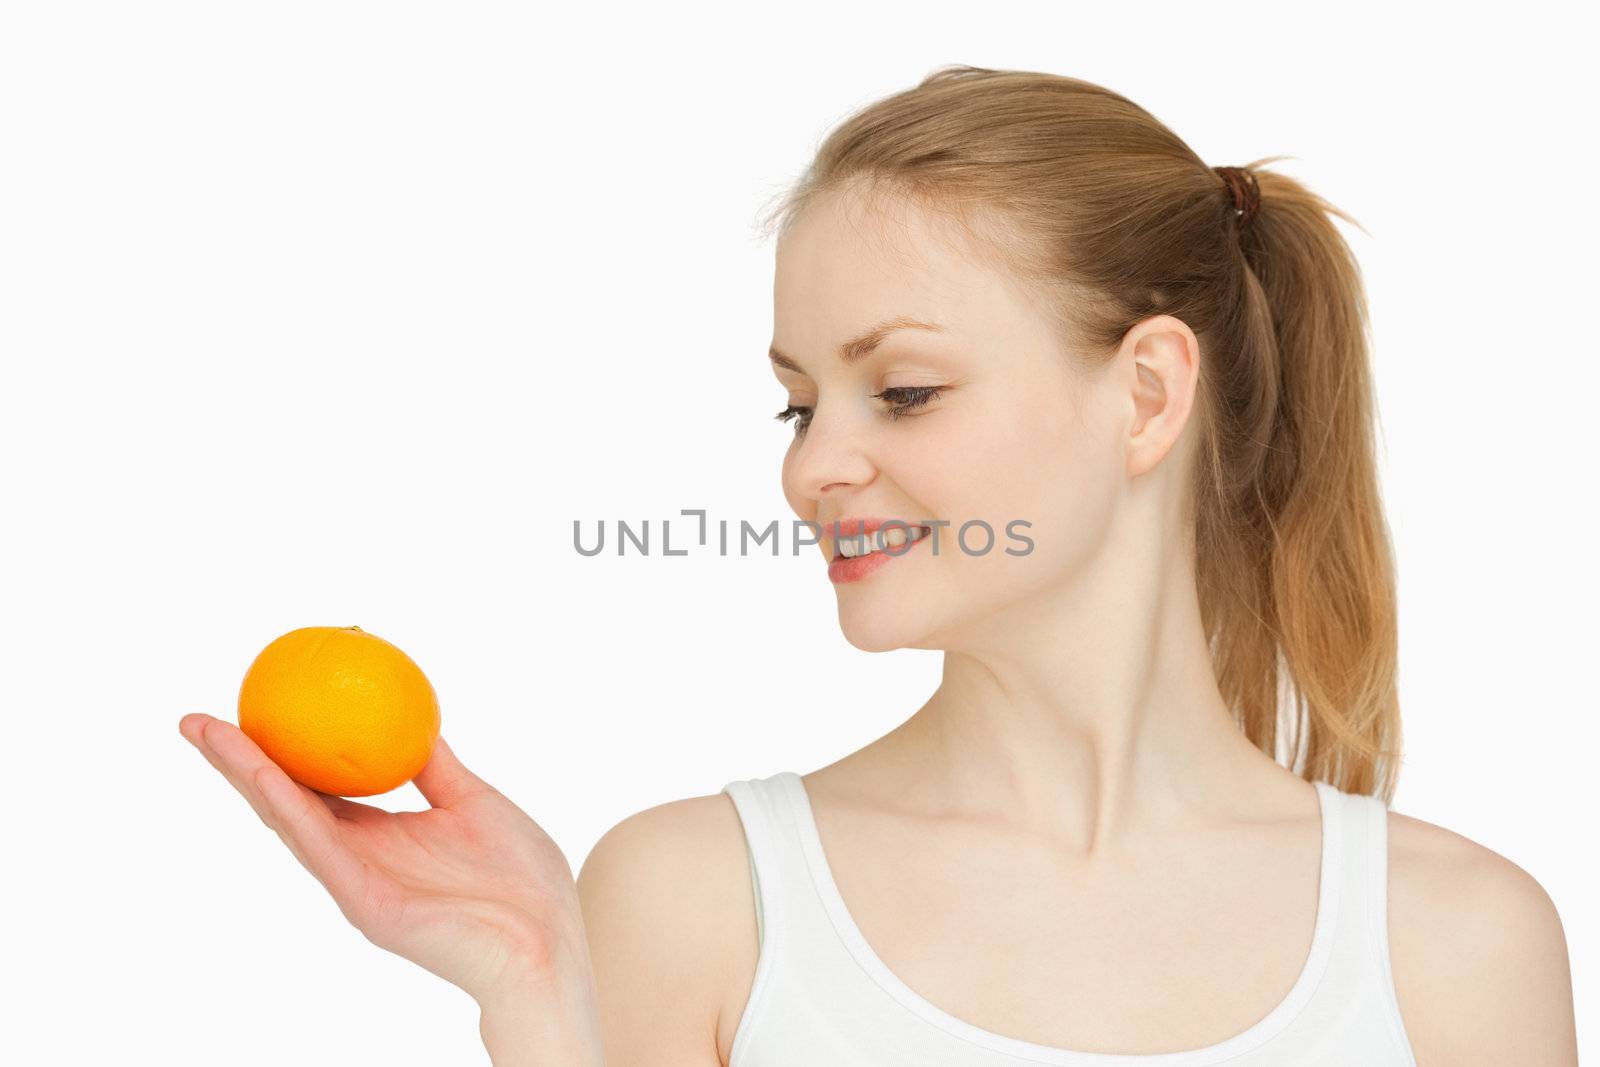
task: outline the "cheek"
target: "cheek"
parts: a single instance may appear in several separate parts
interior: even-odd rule
[[[815,516],[815,502],[799,491],[794,476],[794,463],[796,452],[795,444],[791,443],[783,458],[780,475],[782,492],[788,505],[798,519],[813,520]]]
[[[981,432],[967,435],[967,447],[946,457],[947,469],[958,470],[967,489],[961,501],[942,516],[952,520],[951,545],[960,551],[954,529],[969,518],[983,519],[994,532],[994,545],[987,554],[970,558],[973,564],[986,565],[985,578],[1004,580],[1003,573],[1029,583],[1048,579],[1092,552],[1109,524],[1117,490],[1118,465],[1105,437],[1081,422],[1071,407],[1044,403],[1008,410],[1005,418],[985,420]],[[987,536],[981,527],[970,530],[966,544],[974,550],[981,548]],[[1007,555],[1007,548],[1027,555]],[[1014,534],[1007,526],[1017,520]]]

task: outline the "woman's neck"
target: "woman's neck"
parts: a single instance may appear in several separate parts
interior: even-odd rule
[[[941,686],[911,718],[861,752],[884,787],[922,810],[1027,823],[1085,855],[1149,833],[1181,830],[1200,821],[1293,817],[1315,810],[1312,790],[1246,739],[1220,694],[1190,583],[1188,595],[1162,596],[1153,588],[1118,599],[1070,598],[1081,604],[1099,601],[1110,606],[1091,612],[1026,605],[1029,618],[1011,618],[985,627],[988,643],[945,652]]]

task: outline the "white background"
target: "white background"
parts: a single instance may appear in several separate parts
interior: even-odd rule
[[[519,801],[562,845],[576,870],[603,831],[634,811],[784,769],[811,771],[891,728],[919,705],[938,677],[935,653],[860,654],[843,640],[817,557],[579,557],[572,521],[661,520],[700,506],[716,521],[789,519],[777,477],[789,429],[770,418],[785,399],[769,371],[772,250],[754,224],[833,123],[949,62],[1043,70],[1107,84],[1150,109],[1215,166],[1288,152],[1287,170],[1352,214],[1374,313],[1384,483],[1400,569],[1402,696],[1409,752],[1394,808],[1463,833],[1528,869],[1558,903],[1571,949],[1583,1041],[1600,1027],[1600,880],[1594,859],[1595,647],[1595,249],[1592,32],[1539,3],[1492,15],[1339,5],[951,5],[538,10],[531,3],[10,3],[0,21],[0,315],[5,752],[5,1060],[35,1063],[485,1063],[468,997],[363,939],[175,727],[190,710],[231,718],[242,671],[268,640],[299,625],[360,625],[401,645],[441,693],[445,734],[468,763]],[[382,803],[421,805],[409,785]]]

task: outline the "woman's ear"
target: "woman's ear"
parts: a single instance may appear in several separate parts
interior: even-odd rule
[[[1199,348],[1197,339],[1187,325],[1173,316],[1161,315],[1144,320],[1128,331],[1123,344],[1134,371],[1132,389],[1134,417],[1128,442],[1129,476],[1137,476],[1154,468],[1172,450],[1188,420],[1198,386]]]

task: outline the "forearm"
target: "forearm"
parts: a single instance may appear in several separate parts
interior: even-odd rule
[[[495,1067],[605,1067],[594,977],[585,946],[580,946],[564,954],[558,966],[546,971],[520,973],[480,1000],[480,1035]]]

